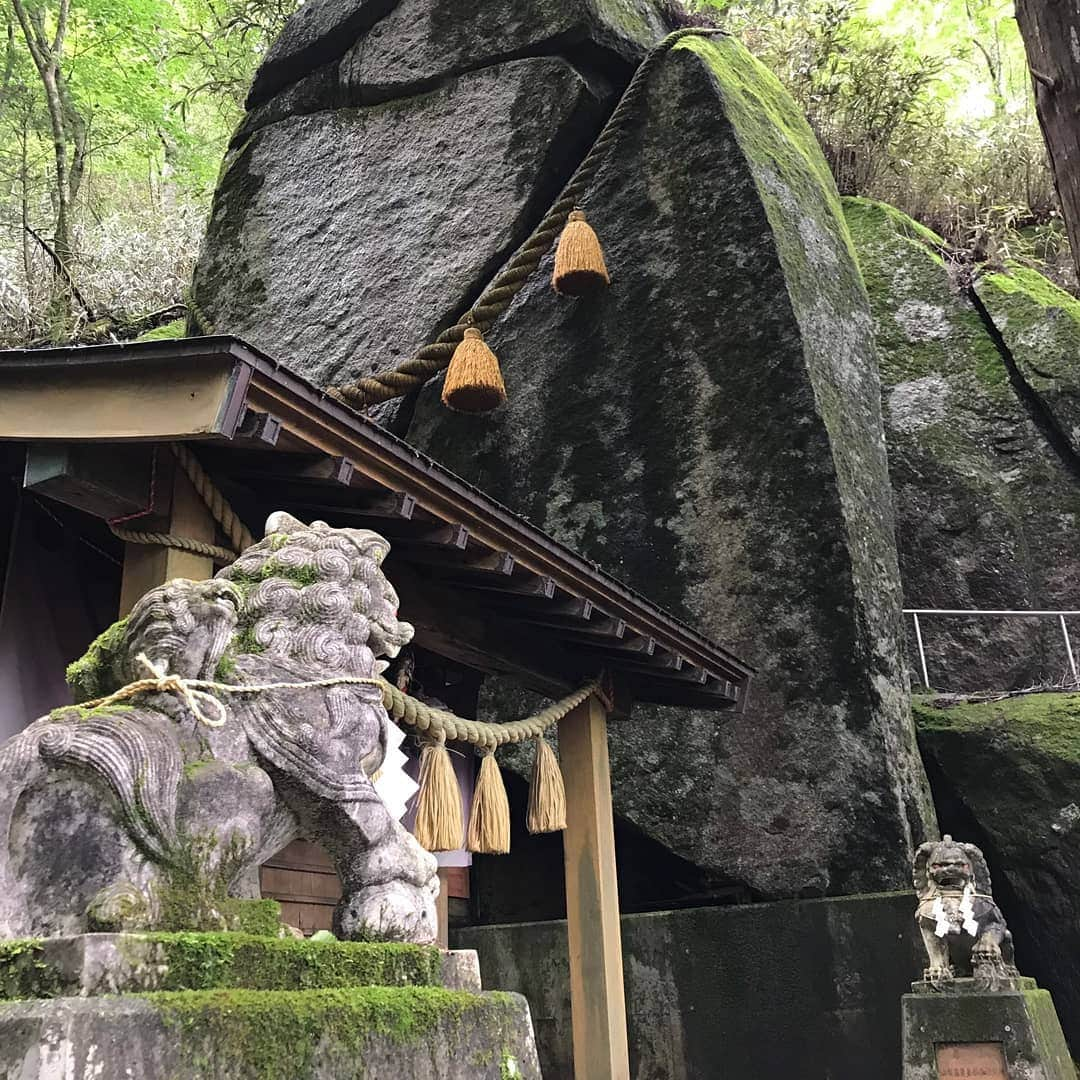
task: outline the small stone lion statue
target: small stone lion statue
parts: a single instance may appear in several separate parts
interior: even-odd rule
[[[916,922],[922,936],[929,960],[923,979],[938,989],[957,977],[971,978],[987,989],[1010,987],[1018,976],[1014,963],[1012,938],[1002,914],[993,898],[989,871],[982,851],[973,844],[955,842],[949,834],[940,841],[924,843],[917,850],[913,865],[914,885],[919,901],[916,911]]]

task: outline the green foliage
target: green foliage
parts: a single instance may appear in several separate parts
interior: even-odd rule
[[[699,7],[720,11],[722,21],[773,69],[806,112],[843,194],[869,196],[895,205],[981,259],[1025,258],[1048,261],[1055,269],[1069,259],[1038,125],[1022,45],[1009,0],[878,0],[865,7],[852,0],[788,0],[773,5],[754,0],[703,0]]]
[[[184,337],[186,333],[186,319],[177,319],[140,335],[136,340],[142,341],[165,340],[176,339]]]
[[[7,47],[0,77],[0,340],[4,344],[109,332],[92,325],[107,313],[118,329],[155,312],[172,318],[190,274],[222,154],[240,115],[244,94],[262,56],[298,0],[20,0],[23,8],[53,42],[62,7],[67,7],[66,34],[58,54],[67,157],[63,183],[59,182],[45,86],[31,57],[26,35],[11,0],[2,7]],[[68,269],[91,311],[58,278],[49,248],[58,244],[57,194],[62,187],[72,199]],[[61,321],[50,327],[50,314]]]
[[[0,940],[0,1000],[47,998],[59,996],[63,993],[63,981],[57,969],[45,960],[44,942],[38,939]]]

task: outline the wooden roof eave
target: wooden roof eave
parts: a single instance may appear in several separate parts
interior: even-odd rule
[[[191,439],[231,446],[246,418],[260,417],[289,435],[289,445],[309,449],[340,464],[321,479],[327,483],[342,482],[341,462],[348,463],[346,482],[374,485],[407,496],[434,519],[463,526],[476,541],[496,553],[510,552],[514,564],[597,606],[612,620],[623,623],[667,654],[666,667],[650,655],[625,666],[638,699],[703,707],[744,706],[751,668],[733,654],[669,614],[418,451],[240,340],[226,336],[67,349],[9,351],[0,355],[0,438],[115,441]],[[686,661],[692,667],[685,678],[679,670]],[[650,676],[662,679],[653,688]]]

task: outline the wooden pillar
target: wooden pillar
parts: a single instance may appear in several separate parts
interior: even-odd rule
[[[136,602],[149,590],[174,578],[203,580],[213,576],[213,560],[206,556],[159,546],[127,543],[125,547],[120,600],[120,617],[127,615]],[[168,532],[212,543],[215,539],[215,523],[204,502],[181,468],[175,467],[173,477],[170,513],[162,526],[146,526],[134,521],[131,528]]]
[[[439,892],[436,903],[437,927],[437,937],[436,944],[443,949],[448,949],[449,929],[449,877],[448,868],[440,866],[438,870]]]
[[[607,713],[597,697],[590,697],[559,722],[559,753],[566,790],[567,820],[564,844],[575,1080],[629,1080],[629,1066],[607,733]]]

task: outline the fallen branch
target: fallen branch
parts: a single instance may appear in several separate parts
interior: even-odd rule
[[[94,311],[82,294],[71,275],[67,267],[57,252],[48,244],[44,238],[28,225],[23,224],[23,228],[43,249],[50,257],[58,272],[70,289],[72,294],[85,311],[88,321],[95,321],[97,317]]]

